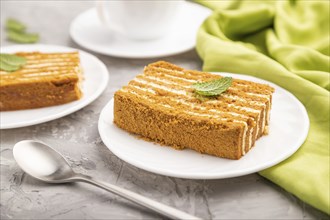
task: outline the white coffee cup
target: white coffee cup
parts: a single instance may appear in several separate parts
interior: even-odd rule
[[[137,40],[150,40],[160,38],[169,33],[175,24],[180,13],[183,0],[110,0],[106,1],[98,1],[96,2],[98,14],[102,24],[107,28],[127,38]]]

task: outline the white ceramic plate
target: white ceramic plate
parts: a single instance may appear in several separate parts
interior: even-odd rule
[[[184,7],[172,32],[160,39],[149,41],[136,41],[127,39],[116,35],[102,26],[100,22],[95,8],[89,9],[76,17],[71,24],[70,30],[70,34],[74,41],[85,48],[95,52],[116,57],[131,58],[148,58],[168,56],[184,52],[192,49],[195,47],[196,35],[198,29],[202,23],[212,12],[207,8],[197,4],[188,2],[184,2]]]
[[[109,74],[106,67],[99,59],[92,55],[83,51],[79,51],[82,65],[84,72],[84,79],[82,87],[83,93],[83,97],[79,100],[65,104],[49,107],[27,110],[10,111],[0,112],[0,128],[5,129],[23,127],[37,124],[53,120],[65,116],[82,108],[89,104],[101,95],[108,83]],[[15,46],[1,47],[0,49],[1,53],[12,53],[24,51],[56,52],[62,52],[77,51],[79,50],[67,47],[51,45],[19,45]]]
[[[242,79],[269,84],[275,88],[275,92],[273,96],[273,104],[271,112],[270,129],[269,135],[263,137],[258,140],[253,148],[243,157],[239,160],[234,160],[224,159],[198,153],[194,151],[186,149],[181,151],[168,147],[148,142],[137,138],[123,130],[119,129],[113,122],[113,99],[102,110],[99,120],[99,132],[102,139],[106,146],[117,156],[123,160],[137,167],[155,173],[175,177],[194,179],[215,179],[235,177],[257,172],[272,166],[284,160],[293,154],[302,144],[307,136],[309,128],[309,119],[306,111],[304,107],[292,94],[280,87],[272,83],[250,76],[222,73],[220,74]]]

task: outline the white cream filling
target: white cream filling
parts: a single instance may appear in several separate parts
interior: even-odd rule
[[[252,145],[252,139],[253,131],[254,131],[253,127],[251,127],[249,137],[249,149],[251,149]]]
[[[167,77],[172,78],[177,80],[177,79],[187,82],[191,83],[195,83],[198,81],[194,80],[188,79],[177,76],[169,75],[171,74],[166,74],[159,72],[156,73],[163,74]],[[173,72],[165,69],[164,69],[166,73],[167,72]],[[177,71],[172,71],[175,72]]]
[[[191,88],[191,86],[187,85],[183,85],[176,83],[178,82],[171,81],[164,79],[160,79],[156,77],[148,75],[143,75],[144,78],[146,78],[160,82],[168,84],[172,84],[179,85],[182,87],[187,88]],[[182,79],[184,78],[178,77],[177,77],[170,75],[165,74],[166,76],[175,77],[177,79]],[[189,82],[194,83],[197,81],[191,80],[188,81]],[[187,80],[188,79],[184,79],[186,82]]]
[[[129,85],[137,89],[142,90],[142,91],[151,93],[155,95],[157,93],[155,91],[149,88],[145,88],[133,85]]]
[[[263,115],[264,119],[262,122],[262,134],[264,132],[266,119],[266,109],[265,107]]]
[[[246,136],[248,129],[247,123],[244,123],[244,128],[242,140],[242,155],[245,155],[246,151],[245,150],[245,142]]]
[[[33,58],[29,58],[27,61],[27,65],[36,64],[48,63],[61,62],[67,62],[65,63],[75,62],[71,59],[78,59],[78,57],[64,57],[62,58],[45,59]]]
[[[258,135],[259,129],[259,123],[257,123],[256,128],[255,138],[256,140]],[[261,114],[259,114],[258,117],[258,122],[260,122],[261,118]]]
[[[24,77],[28,77],[43,76],[49,76],[61,74],[59,75],[63,76],[68,75],[72,75],[72,73],[61,73],[53,71],[51,72],[44,72],[32,73],[28,73],[21,76]]]
[[[187,95],[187,92],[184,90],[179,90],[171,89],[165,86],[153,83],[154,82],[150,82],[137,78],[136,77],[133,81],[139,82],[139,83],[148,85],[152,86],[156,88],[162,89],[166,91],[171,92],[182,95]]]
[[[269,95],[260,94],[248,92],[246,92],[246,94],[258,97],[267,98],[265,99],[269,100]]]
[[[74,62],[65,62],[61,63],[45,63],[33,64],[25,65],[24,68],[26,70],[33,69],[37,69],[47,67],[55,67],[59,68],[57,67],[70,66],[74,66],[78,63]],[[73,65],[68,65],[68,64],[72,64]]]
[[[154,68],[168,72],[174,72],[182,75],[186,74],[182,71],[176,70],[171,70],[173,69],[169,70],[165,68],[159,67],[151,67]]]
[[[15,80],[20,81],[31,81],[31,78],[39,78],[40,76],[40,74],[34,74],[36,75],[31,75],[27,77],[23,76],[25,77],[18,78],[14,77],[6,77],[6,79],[13,79],[15,78]],[[71,73],[67,73],[69,74],[61,74],[61,76],[68,76],[73,74]],[[53,74],[46,74],[43,76],[49,75],[49,76]]]
[[[268,103],[267,102],[268,111],[266,113],[266,125],[269,125],[270,117],[271,101],[270,103],[271,96],[268,97],[270,97]]]

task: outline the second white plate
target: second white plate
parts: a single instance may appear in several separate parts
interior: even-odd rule
[[[272,83],[250,76],[222,73],[220,75],[227,75],[236,78],[269,84],[275,88],[275,92],[273,96],[273,104],[271,112],[270,129],[269,135],[260,138],[256,143],[253,149],[239,160],[234,160],[224,159],[198,153],[187,149],[179,151],[172,148],[148,142],[137,138],[123,130],[119,129],[113,122],[113,99],[102,110],[99,120],[99,132],[102,139],[106,146],[117,156],[123,160],[137,167],[155,173],[175,177],[194,179],[214,179],[235,177],[257,172],[272,166],[284,160],[292,155],[303,143],[307,136],[309,128],[309,119],[306,111],[303,105],[292,94],[280,87]]]
[[[132,40],[119,36],[103,27],[100,22],[95,8],[90,9],[82,13],[75,18],[71,24],[70,30],[70,34],[74,41],[85,48],[98,53],[117,57],[130,58],[150,58],[168,56],[184,52],[193,49],[195,46],[197,30],[205,19],[211,14],[211,10],[198,4],[189,2],[184,2],[184,6],[182,12],[178,18],[173,30],[167,35],[160,39],[149,41],[138,41]]]
[[[30,52],[36,51],[43,52],[60,52],[79,51],[81,63],[84,73],[84,79],[82,87],[83,97],[79,100],[71,102],[66,104],[48,107],[26,110],[10,111],[0,112],[0,128],[5,129],[23,127],[38,124],[56,119],[62,117],[78,110],[88,105],[102,94],[108,84],[109,74],[105,65],[96,57],[88,53],[72,48],[62,46],[50,45],[40,45],[21,45],[1,47],[1,53]]]

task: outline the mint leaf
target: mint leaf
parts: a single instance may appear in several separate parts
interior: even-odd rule
[[[0,54],[0,69],[6,71],[10,72],[15,71],[21,68],[26,62],[26,58],[10,54]]]
[[[9,19],[6,20],[6,24],[5,24],[7,32],[7,39],[14,42],[19,43],[34,43],[38,41],[39,39],[39,35],[35,33],[27,33],[26,31],[26,27],[24,24],[17,20],[9,18]]]
[[[24,57],[19,56],[11,54],[0,54],[0,60],[10,65],[17,66],[21,66],[25,64],[26,62],[26,58]]]
[[[7,38],[12,41],[19,43],[34,43],[38,41],[39,39],[39,35],[35,33],[26,33],[22,32],[22,33],[14,31],[9,30],[7,34]]]
[[[21,67],[19,66],[14,66],[6,63],[1,60],[0,61],[0,70],[2,70],[8,72],[12,72],[17,70]]]
[[[231,86],[232,82],[232,77],[224,77],[222,78],[206,82],[200,82],[192,84],[192,88],[196,89],[194,91],[194,92],[199,95],[206,96],[215,96],[219,95],[224,92]]]
[[[6,24],[5,25],[6,29],[18,32],[24,32],[26,28],[26,26],[19,21],[14,19],[9,18],[9,19],[6,20]]]

